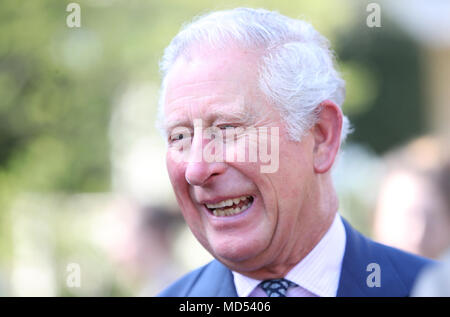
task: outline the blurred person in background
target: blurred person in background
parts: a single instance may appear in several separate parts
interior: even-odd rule
[[[137,244],[138,249],[136,263],[142,276],[146,281],[140,295],[143,296],[153,296],[157,294],[159,290],[173,280],[173,276],[179,276],[181,269],[174,261],[173,253],[175,236],[182,223],[181,217],[178,213],[171,211],[167,208],[163,207],[154,207],[150,208],[146,208],[142,211],[140,225],[137,231]]]
[[[443,146],[437,139],[429,136],[419,138],[400,148],[393,151],[386,156],[387,172],[382,185],[375,215],[374,229],[375,239],[413,253],[441,260],[439,265],[427,268],[419,275],[412,292],[412,296],[450,296],[450,164],[443,151]]]
[[[386,155],[386,174],[380,186],[380,191],[374,218],[374,238],[381,243],[385,243],[412,253],[436,259],[440,257],[450,245],[450,190],[449,183],[450,179],[449,166],[445,161],[444,147],[437,139],[430,136],[426,136],[412,141],[405,146],[395,150]]]
[[[412,296],[417,297],[450,297],[450,248],[448,248],[444,255],[441,258],[441,262],[437,265],[429,268],[425,268],[423,272],[419,276],[415,284],[412,292]]]
[[[140,205],[132,203],[128,200],[124,200],[121,205],[115,204],[108,211],[108,218],[101,220],[111,229],[107,236],[103,237],[108,257],[117,269],[118,280],[131,291],[138,289],[137,296],[154,296],[163,287],[174,280],[175,276],[180,276],[182,272],[182,265],[175,259],[174,252],[177,237],[183,224],[183,219],[178,211],[169,206],[161,205]]]
[[[336,70],[328,41],[306,22],[261,9],[240,8],[204,15],[182,29],[166,49],[162,62],[163,83],[160,104],[161,125],[168,144],[166,161],[170,179],[184,218],[197,239],[216,258],[212,262],[186,275],[162,292],[160,296],[267,296],[271,297],[346,296],[408,296],[417,274],[430,260],[376,243],[363,236],[339,215],[337,196],[331,180],[331,170],[340,147],[349,129],[349,124],[341,109],[345,93],[345,84]],[[262,173],[262,162],[236,162],[232,160],[207,161],[200,157],[214,142],[201,131],[202,125],[220,130],[213,140],[217,141],[221,133],[242,131],[246,128],[278,128],[279,153],[277,169]],[[242,142],[246,136],[233,134]],[[237,147],[225,148],[232,153]]]
[[[439,266],[425,269],[423,273],[421,273],[414,287],[412,294],[414,296],[424,297],[435,296],[443,296],[450,297],[450,247],[449,245],[442,256],[440,256],[441,262]],[[450,163],[448,163],[442,168],[442,172],[438,186],[443,198],[446,202],[447,212],[448,216],[450,213]]]

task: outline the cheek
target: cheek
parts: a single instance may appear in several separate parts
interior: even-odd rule
[[[187,184],[185,177],[185,170],[186,166],[183,162],[179,162],[175,159],[173,157],[169,151],[166,155],[166,165],[169,177],[169,178],[174,189],[176,195],[178,195],[181,188],[185,187]]]
[[[274,176],[274,180],[277,184],[277,188],[283,189],[278,191],[278,194],[282,202],[291,202],[305,199],[308,194],[308,189],[312,186],[314,173],[313,165],[311,156],[307,155],[307,151],[294,147],[280,153],[280,165],[279,172]]]
[[[185,172],[186,164],[177,162],[172,159],[169,154],[166,157],[166,163],[169,176],[178,204],[185,219],[189,225],[195,224],[199,221],[197,212],[194,206],[192,205],[191,196],[189,192],[190,187],[186,180],[185,176]]]

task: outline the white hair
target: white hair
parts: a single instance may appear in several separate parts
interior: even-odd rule
[[[188,56],[190,49],[198,45],[206,45],[210,47],[219,49],[229,47],[230,43],[235,43],[241,47],[252,49],[262,49],[263,52],[259,66],[259,87],[265,95],[279,110],[284,120],[291,139],[299,141],[304,132],[316,123],[319,103],[329,99],[341,107],[345,98],[345,82],[335,68],[333,55],[328,40],[319,33],[308,23],[304,21],[287,17],[279,13],[262,9],[237,8],[232,10],[219,11],[206,14],[195,19],[189,24],[184,26],[165,50],[160,65],[163,80],[159,105],[159,119],[163,118],[163,108],[166,85],[166,76],[172,66],[180,55]],[[342,143],[350,131],[349,120],[344,115],[341,139]]]

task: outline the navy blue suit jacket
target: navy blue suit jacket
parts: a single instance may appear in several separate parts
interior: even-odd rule
[[[365,237],[354,229],[343,218],[346,234],[346,244],[337,295],[341,297],[381,296],[392,297],[400,297],[409,296],[414,282],[420,270],[426,265],[431,264],[432,260],[410,254],[394,248],[377,243]],[[231,271],[216,259],[208,264],[187,274],[158,295],[164,297],[238,297]],[[380,270],[380,287],[368,287],[367,278],[373,272],[366,267],[371,263],[378,263]]]

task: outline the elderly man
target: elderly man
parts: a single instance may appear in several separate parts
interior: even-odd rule
[[[338,213],[338,201],[330,173],[341,143],[348,131],[348,122],[341,109],[344,98],[344,82],[335,69],[328,41],[307,23],[264,10],[241,8],[211,13],[197,19],[181,31],[167,47],[161,64],[163,79],[160,107],[160,121],[168,142],[166,161],[170,179],[185,220],[198,240],[216,259],[212,262],[188,274],[162,292],[159,296],[293,296],[408,296],[417,273],[429,261],[371,241],[354,230]]]

